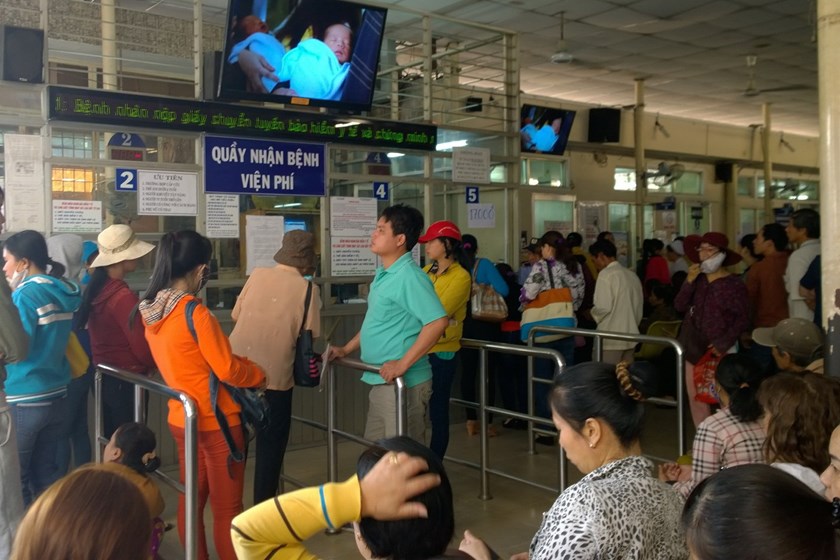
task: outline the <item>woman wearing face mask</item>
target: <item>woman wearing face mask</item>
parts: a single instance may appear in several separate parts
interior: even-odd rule
[[[187,393],[195,400],[198,411],[198,501],[200,505],[197,520],[199,559],[205,560],[209,557],[204,535],[203,508],[209,498],[214,520],[213,535],[216,549],[221,560],[232,560],[236,558],[230,538],[229,527],[233,518],[241,512],[245,470],[245,462],[229,461],[229,451],[210,401],[209,377],[211,369],[222,382],[238,387],[254,387],[265,383],[264,372],[256,363],[233,354],[228,340],[212,312],[199,301],[193,312],[195,339],[188,326],[185,307],[207,283],[212,248],[209,240],[195,231],[184,230],[165,234],[158,246],[152,279],[139,307],[146,331],[146,338],[155,361],[167,385],[175,390]],[[168,422],[178,448],[181,483],[185,475],[185,425],[183,405],[178,401],[170,400]],[[240,409],[225,390],[218,392],[218,406],[227,418],[236,447],[241,450],[244,446],[244,434],[241,426]],[[183,493],[179,498],[178,527],[181,540],[185,541],[185,503]]]
[[[7,378],[5,384],[7,400],[11,407],[18,443],[24,504],[28,506],[40,493],[66,473],[67,464],[58,465],[56,451],[65,434],[65,399],[70,378],[70,370],[65,354],[72,326],[72,317],[80,303],[80,291],[77,285],[62,278],[64,267],[50,259],[45,238],[37,231],[27,230],[11,236],[4,244],[3,255],[5,262],[3,270],[12,290],[12,299],[19,312],[24,329],[28,335],[30,351],[25,360],[6,365]]]
[[[709,405],[695,399],[697,393],[694,381],[694,366],[711,347],[713,354],[720,355],[734,352],[740,333],[749,329],[749,321],[746,286],[738,275],[731,274],[725,267],[731,266],[741,261],[741,256],[728,248],[728,238],[723,233],[709,232],[702,236],[690,235],[684,241],[686,257],[692,262],[685,281],[675,299],[674,305],[677,311],[685,315],[678,339],[685,350],[685,376],[690,408],[693,421],[696,426],[711,414]]]

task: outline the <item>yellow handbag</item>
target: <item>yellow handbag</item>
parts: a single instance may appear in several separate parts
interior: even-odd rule
[[[70,365],[71,377],[75,379],[86,373],[90,364],[90,359],[82,346],[75,332],[71,331],[66,348],[66,357]]]

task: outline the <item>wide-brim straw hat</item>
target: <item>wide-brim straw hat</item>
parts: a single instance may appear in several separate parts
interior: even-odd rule
[[[154,249],[154,245],[138,239],[130,226],[122,224],[110,226],[101,232],[97,238],[99,253],[91,264],[91,268],[102,267],[140,258],[146,255]]]

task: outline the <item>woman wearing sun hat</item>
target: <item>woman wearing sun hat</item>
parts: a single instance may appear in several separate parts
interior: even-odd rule
[[[429,414],[432,431],[429,447],[443,460],[449,441],[449,401],[457,364],[456,359],[459,350],[472,284],[471,275],[459,262],[465,259],[461,246],[462,236],[458,227],[452,221],[439,221],[431,224],[424,235],[419,238],[419,242],[424,244],[428,263],[424,270],[434,285],[435,291],[449,318],[449,323],[443,335],[429,353],[429,360],[432,367],[432,393],[429,403]]]
[[[690,235],[684,239],[685,256],[693,263],[689,268],[687,277],[674,301],[675,309],[685,315],[678,338],[685,351],[685,379],[692,418],[696,426],[711,414],[709,405],[695,399],[697,393],[694,381],[694,366],[711,347],[716,356],[734,352],[740,333],[749,329],[748,300],[746,286],[738,275],[731,274],[726,268],[741,261],[740,255],[728,248],[729,240],[725,234],[718,232],[708,232],[702,236]]]
[[[97,239],[99,253],[91,265],[90,279],[77,318],[79,326],[87,325],[94,364],[105,364],[139,374],[147,374],[156,367],[145,336],[145,330],[139,315],[132,313],[139,301],[135,292],[131,290],[125,280],[126,275],[136,270],[139,259],[152,251],[154,246],[137,238],[129,225],[111,225],[100,233]],[[122,424],[133,421],[133,386],[109,376],[103,376],[103,399],[104,437],[110,437],[114,430]]]

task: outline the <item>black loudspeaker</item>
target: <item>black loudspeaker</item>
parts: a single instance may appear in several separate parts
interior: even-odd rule
[[[222,51],[209,51],[203,53],[202,78],[202,84],[203,100],[208,101],[213,101],[218,99],[219,81],[219,76],[221,71],[222,55]]]
[[[483,99],[480,97],[467,97],[465,104],[465,112],[481,112],[483,109]]]
[[[715,164],[715,183],[728,183],[732,182],[733,176],[733,166],[732,162],[724,161],[720,161]]]
[[[594,108],[589,110],[588,143],[620,142],[621,110],[612,108]]]
[[[0,28],[0,76],[4,80],[8,81],[32,83],[43,83],[44,32],[40,29],[24,28],[5,25]]]

